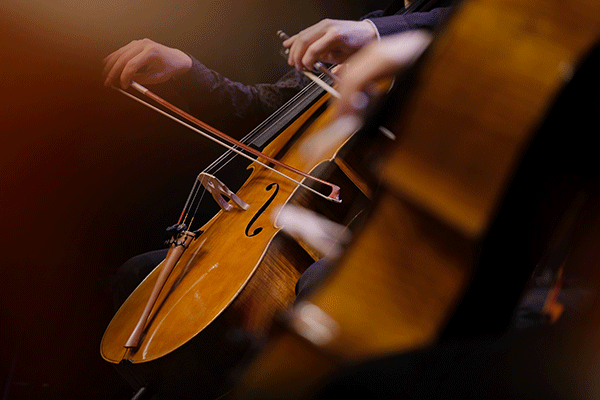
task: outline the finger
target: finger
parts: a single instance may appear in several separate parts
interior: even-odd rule
[[[301,60],[309,44],[303,37],[298,36],[289,49],[289,53],[288,64],[294,66],[296,69],[301,70],[303,69],[303,64],[302,66]]]
[[[345,66],[346,65],[342,63],[333,67],[331,71],[333,74],[338,75],[342,74]]]
[[[368,97],[366,97],[364,89],[372,81],[374,72],[372,62],[368,62],[371,57],[362,57],[358,59],[354,59],[351,65],[347,65],[344,69],[341,78],[341,83],[338,89],[340,93],[340,98],[333,108],[333,114],[338,117],[343,115],[352,114],[360,114],[368,105]]]
[[[326,60],[324,56],[325,55],[333,51],[333,48],[337,46],[336,36],[333,31],[329,31],[319,38],[307,47],[302,57],[301,63],[306,69],[313,70],[313,66],[317,61],[332,62],[328,59]]]
[[[394,74],[394,65],[383,60],[376,63],[371,62],[376,57],[368,57],[344,71],[342,82],[339,89],[341,100],[336,108],[334,108],[334,115],[340,116],[350,114],[360,115],[364,114],[371,105],[385,92],[384,88],[379,86],[377,83]]]
[[[289,37],[282,42],[282,45],[285,47],[290,47],[293,43],[297,35],[293,35],[295,36]]]
[[[340,91],[340,98],[336,100],[332,106],[333,113],[333,118],[338,118],[341,116],[353,114],[358,114],[366,108],[367,102],[364,93],[359,90],[355,87],[347,87],[343,94]]]
[[[112,68],[121,55],[129,51],[134,47],[139,46],[139,40],[135,40],[118,49],[107,56],[102,60],[104,66],[103,69],[103,76],[107,76],[109,72]]]
[[[297,38],[297,35],[295,35],[291,37],[282,42],[283,47],[285,47],[288,49],[287,52],[288,58],[287,60],[289,65],[294,65],[293,62],[291,48],[295,42]]]
[[[303,30],[295,35],[293,42],[290,47],[290,56],[288,62],[289,64],[294,66],[299,70],[305,69],[302,63],[302,59],[308,47],[322,36],[327,31],[322,27],[326,24],[322,21],[314,25]]]
[[[143,51],[143,47],[135,46],[124,53],[121,54],[114,62],[110,70],[107,75],[105,82],[105,86],[117,85],[122,82],[121,77],[123,70],[129,61],[134,57]],[[127,85],[125,86],[119,85],[124,89],[129,86]]]
[[[151,65],[152,53],[147,47],[144,50],[132,57],[130,59],[124,66],[120,75],[120,83],[122,88],[125,89],[130,85],[135,74],[137,83],[143,84],[154,83],[152,80],[152,74],[156,74],[156,68],[153,69]],[[146,66],[146,70],[142,73],[139,71]]]

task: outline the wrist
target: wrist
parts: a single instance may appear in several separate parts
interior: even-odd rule
[[[183,74],[187,72],[191,69],[192,65],[192,58],[186,53],[178,49],[174,49],[175,51],[176,66],[174,70],[174,76],[178,76]]]
[[[373,36],[371,36],[371,39],[375,39],[379,42],[381,38],[377,28],[375,24],[369,19],[364,19],[366,20],[361,21],[361,23],[364,23],[367,30],[371,29],[370,30],[373,34]]]

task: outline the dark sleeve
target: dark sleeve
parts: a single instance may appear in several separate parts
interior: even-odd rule
[[[433,29],[437,24],[443,20],[450,11],[451,7],[447,7],[443,8],[437,8],[427,12],[416,12],[407,14],[384,16],[376,18],[369,18],[376,27],[381,37],[382,36],[389,35],[419,28]]]
[[[210,69],[192,57],[192,67],[190,71],[172,80],[177,91],[184,99],[193,115],[227,134],[239,138],[243,136],[276,110],[305,86],[310,81],[305,76],[294,69],[289,72],[274,84],[268,84],[246,85],[229,79]]]
[[[378,10],[369,13],[361,17],[360,20],[383,17],[382,16],[384,15],[384,10]]]

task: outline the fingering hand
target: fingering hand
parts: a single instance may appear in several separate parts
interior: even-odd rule
[[[338,89],[341,97],[332,104],[336,116],[361,113],[369,102],[373,101],[372,96],[377,95],[377,86],[382,80],[391,79],[414,62],[427,48],[432,39],[431,34],[424,30],[406,32],[384,38],[379,42],[373,43],[366,46],[347,61],[341,71],[340,82]]]

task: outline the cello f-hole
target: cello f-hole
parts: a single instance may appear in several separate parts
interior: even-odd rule
[[[261,227],[256,228],[252,233],[249,233],[251,227],[258,217],[264,213],[264,212],[272,202],[276,196],[279,190],[279,185],[276,183],[271,183],[264,189],[269,192],[275,186],[275,190],[269,199],[265,203],[252,218],[246,227],[245,231],[246,237],[251,237],[255,236],[260,233],[264,229]]]

